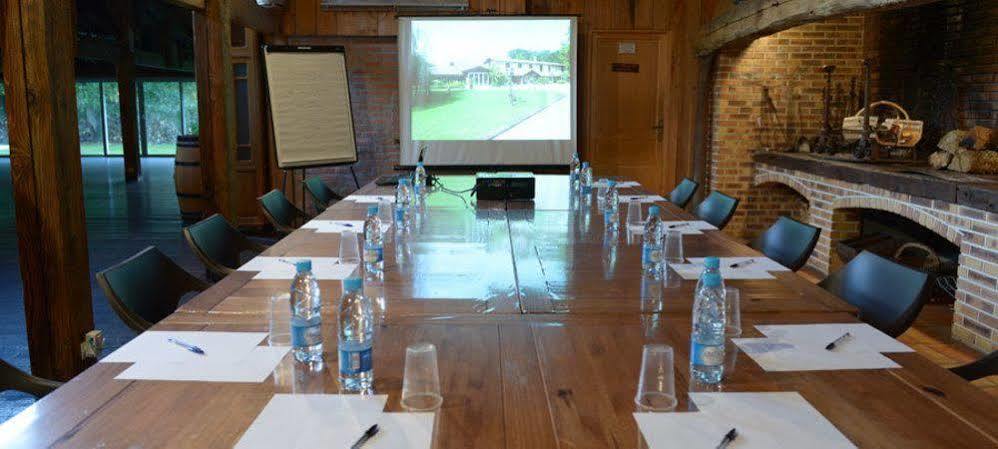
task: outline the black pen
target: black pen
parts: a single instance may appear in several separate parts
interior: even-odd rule
[[[172,338],[168,338],[168,341],[181,347],[191,352],[201,355],[205,355],[205,353],[200,347],[186,343],[177,339]]]
[[[734,441],[737,437],[737,430],[733,427],[723,438],[720,443],[716,447],[716,449],[724,449],[728,447],[730,443]]]
[[[736,263],[730,264],[730,268],[739,268],[755,263],[755,259],[749,259],[741,262]]]
[[[830,351],[835,349],[835,347],[847,338],[851,336],[850,332],[846,332],[846,333],[836,339],[828,344],[825,348],[826,350]]]
[[[362,447],[369,439],[376,435],[379,431],[379,426],[376,424],[369,427],[362,436],[352,445],[350,449],[358,449]]]

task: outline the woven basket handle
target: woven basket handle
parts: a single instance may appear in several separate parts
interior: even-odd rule
[[[909,116],[907,112],[903,107],[898,104],[894,102],[885,100],[881,100],[870,104],[869,107],[874,107],[882,105],[886,105],[891,107],[899,111],[903,115],[905,120],[909,120]],[[866,108],[862,108],[853,117],[858,117],[862,116]]]

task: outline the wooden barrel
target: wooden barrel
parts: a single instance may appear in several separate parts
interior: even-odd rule
[[[182,219],[186,222],[192,222],[202,219],[208,207],[208,201],[204,194],[204,187],[202,179],[202,171],[198,135],[179,135],[177,139],[177,148],[175,160],[174,178],[179,207]]]

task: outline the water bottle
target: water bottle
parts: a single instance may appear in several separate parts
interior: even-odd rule
[[[355,276],[343,280],[343,296],[339,304],[338,316],[339,328],[338,357],[340,386],[341,392],[356,393],[370,393],[373,383],[373,365],[374,313],[371,301],[363,293],[363,280]]]
[[[364,253],[363,257],[366,271],[374,275],[379,276],[383,273],[384,262],[383,261],[383,245],[384,237],[381,231],[381,221],[378,215],[378,205],[372,205],[368,207],[367,217],[364,223]]]
[[[422,162],[418,162],[413,173],[413,191],[414,199],[417,205],[421,205],[426,193],[427,172]]]
[[[604,224],[606,230],[616,232],[619,227],[619,198],[615,180],[608,180],[606,183],[607,189],[604,195]]]
[[[396,187],[394,218],[396,229],[400,231],[405,231],[408,227],[408,223],[409,207],[412,194],[410,186],[410,180],[406,178],[401,178],[398,182],[397,189]]]
[[[609,184],[609,180],[605,178],[601,178],[596,182],[597,190],[596,196],[597,200],[597,208],[600,213],[604,213],[606,206],[606,197],[608,189]]]
[[[593,181],[592,176],[592,170],[588,162],[583,162],[580,174],[580,182],[579,180],[580,191],[583,196],[588,196],[591,194]]]
[[[662,244],[662,234],[660,231],[660,208],[654,205],[649,207],[648,218],[645,223],[642,242],[642,268],[645,274],[656,275],[661,272]]]
[[[321,329],[321,309],[322,305],[319,285],[311,271],[312,265],[311,260],[296,261],[296,274],[292,282],[290,291],[291,323],[292,342],[294,357],[300,362],[317,362],[322,360],[323,340]]]
[[[577,151],[573,151],[572,156],[570,162],[570,184],[573,188],[579,180],[581,162]]]
[[[719,258],[709,256],[705,261],[705,267],[697,287],[694,300],[690,358],[692,379],[708,384],[718,384],[723,377],[725,349],[724,343],[725,333],[725,288],[719,269]]]

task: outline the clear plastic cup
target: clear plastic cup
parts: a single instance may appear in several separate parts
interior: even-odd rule
[[[291,339],[290,324],[291,320],[290,297],[290,293],[279,293],[271,296],[269,302],[268,320],[269,324],[268,344],[271,346],[291,346]]]
[[[441,406],[443,399],[440,393],[440,386],[437,361],[437,354],[436,347],[430,343],[416,343],[407,347],[403,379],[403,384],[401,396],[401,405],[405,410],[413,412],[422,412],[435,411]]]
[[[644,225],[642,213],[642,205],[640,202],[631,200],[627,204],[627,221],[626,221],[628,229],[636,229],[641,227]]]
[[[672,269],[672,265],[684,263],[683,235],[681,230],[673,229],[664,229],[662,255],[663,267],[663,279],[665,287],[670,288],[678,287],[681,283],[681,277]]]
[[[347,264],[359,264],[361,261],[359,249],[359,243],[358,236],[354,231],[345,230],[340,235],[339,262]]]
[[[677,398],[675,392],[674,355],[672,347],[660,344],[644,345],[642,358],[641,371],[635,402],[638,412],[669,412],[674,410],[677,404]]]
[[[726,287],[725,292],[725,337],[739,337],[742,332],[740,312],[740,291],[736,288],[730,287]]]
[[[382,233],[386,239],[392,233],[386,232],[393,227],[394,209],[394,203],[382,197],[378,204],[378,216],[380,220]]]

